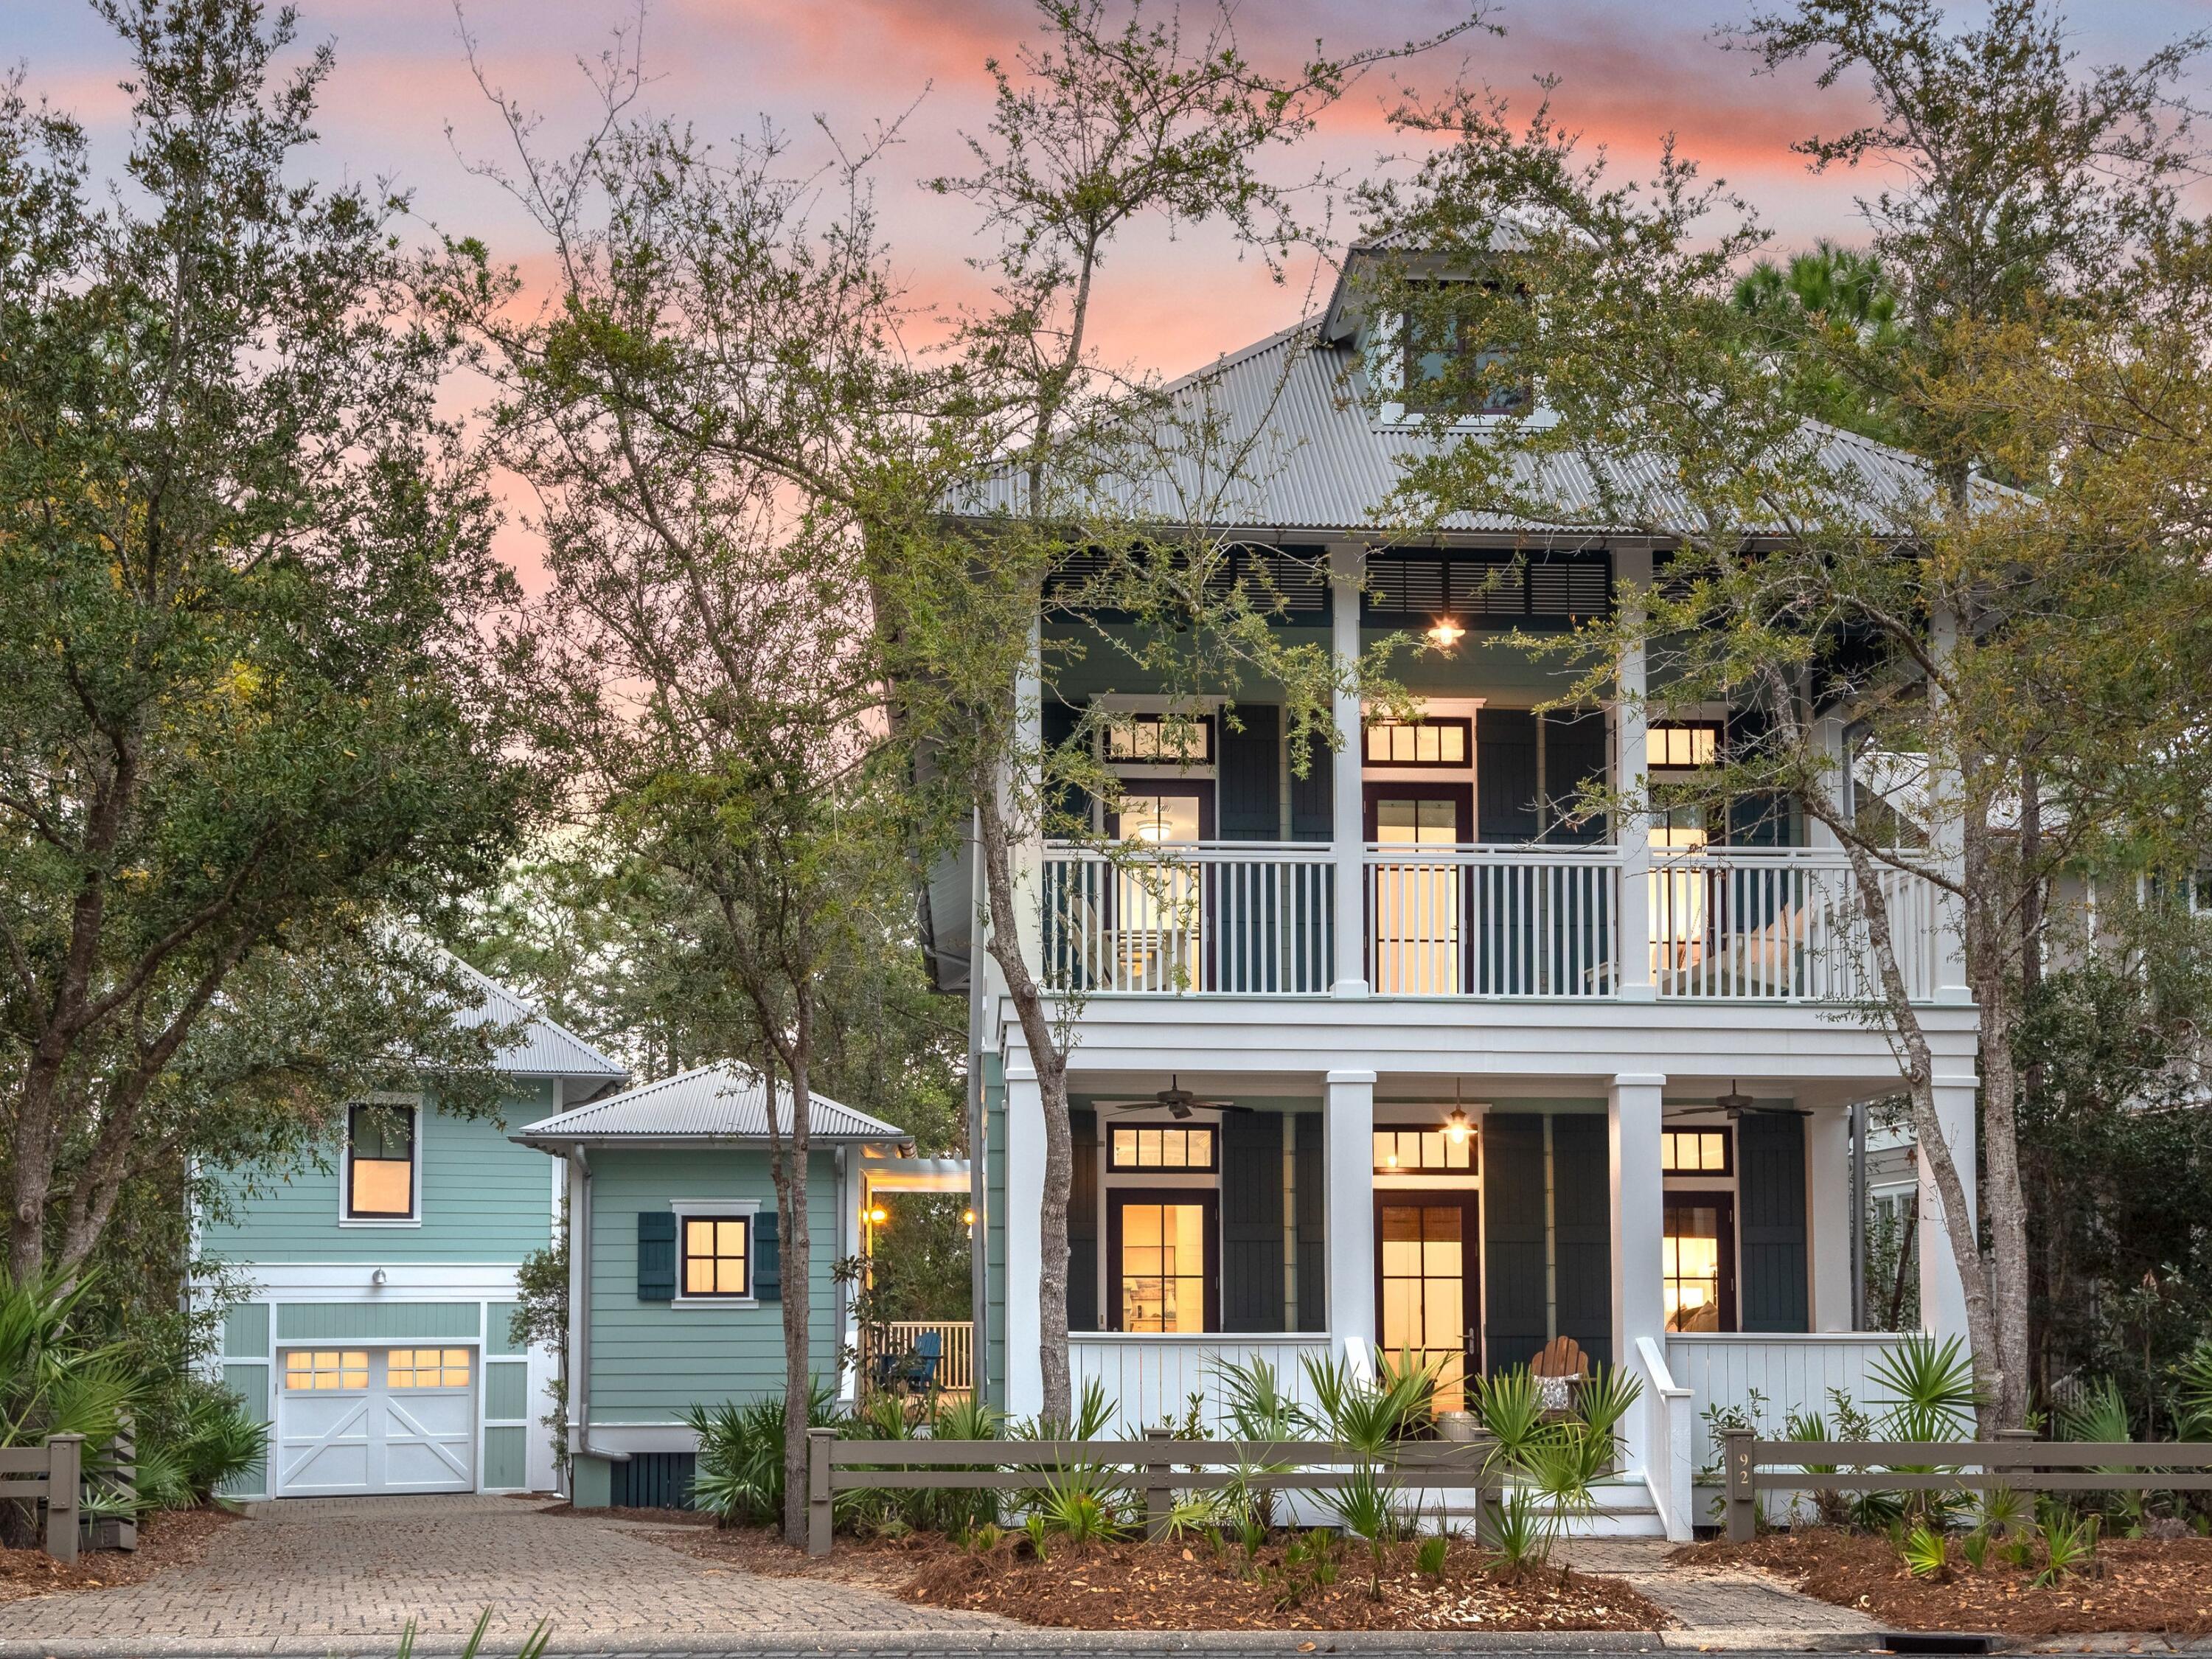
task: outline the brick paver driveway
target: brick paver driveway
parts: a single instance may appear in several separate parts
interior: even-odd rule
[[[552,1622],[557,1650],[714,1644],[684,1638],[793,1636],[794,1647],[864,1632],[980,1630],[1003,1626],[997,1619],[915,1607],[843,1581],[759,1577],[685,1554],[657,1543],[653,1528],[540,1513],[540,1507],[513,1498],[458,1496],[293,1502],[222,1531],[202,1563],[126,1587],[17,1602],[0,1608],[0,1654],[389,1651],[410,1619],[416,1621],[424,1651],[453,1651],[489,1605],[492,1632],[509,1655],[541,1618]]]

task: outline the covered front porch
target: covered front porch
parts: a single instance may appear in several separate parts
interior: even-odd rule
[[[1567,1338],[1592,1365],[1620,1365],[1643,1387],[1626,1428],[1628,1480],[1645,1486],[1662,1529],[1683,1536],[1692,1518],[1697,1471],[1713,1463],[1705,1413],[1761,1400],[1776,1430],[1790,1410],[1827,1410],[1831,1389],[1869,1399],[1869,1369],[1896,1339],[1853,1329],[1850,1117],[1839,1091],[1632,1075],[1565,1084],[1555,1078],[1480,1079],[1342,1069],[1301,1079],[1274,1074],[1077,1075],[1073,1085],[1073,1182],[1070,1208],[1070,1355],[1076,1389],[1097,1382],[1130,1433],[1195,1414],[1211,1430],[1224,1426],[1230,1366],[1266,1361],[1289,1393],[1310,1403],[1307,1363],[1423,1364],[1435,1377],[1437,1410],[1469,1406],[1472,1378],[1527,1364],[1555,1339]],[[1036,1273],[1027,1267],[1021,1184],[1037,1149],[1021,1133],[1001,1142],[1010,1196],[994,1229],[994,1394],[1018,1413],[1036,1410]],[[1006,1093],[1018,1115],[1024,1079],[1012,1075]]]

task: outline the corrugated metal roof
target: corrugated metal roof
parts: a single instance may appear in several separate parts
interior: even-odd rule
[[[483,999],[477,1007],[458,1012],[457,1023],[468,1029],[489,1024],[520,1028],[520,1036],[501,1047],[496,1060],[498,1069],[513,1073],[621,1079],[627,1077],[629,1069],[552,1020],[508,988],[454,956],[453,963],[481,988]]]
[[[765,1093],[758,1073],[738,1061],[722,1060],[619,1093],[539,1121],[509,1138],[526,1144],[660,1139],[766,1139],[769,1133]],[[907,1139],[906,1132],[817,1093],[811,1097],[811,1134],[814,1139],[857,1141]],[[778,1085],[779,1127],[789,1133],[790,1090]]]
[[[1321,343],[1316,319],[1308,318],[1170,386],[1180,422],[1204,441],[1182,447],[1169,429],[1140,471],[1095,487],[1106,507],[1143,521],[1285,531],[1383,532],[1394,527],[1388,505],[1407,462],[1444,453],[1457,443],[1484,441],[1479,427],[1443,436],[1419,421],[1377,421],[1355,382],[1353,349]],[[1596,522],[1601,476],[1615,495],[1638,503],[1643,523],[1664,526],[1692,523],[1692,502],[1656,457],[1623,456],[1589,461],[1565,456],[1524,461],[1520,483],[1527,492],[1560,503],[1569,516],[1545,524],[1497,514],[1455,513],[1433,528],[1465,533],[1556,531],[1632,534],[1640,526]],[[1850,484],[1839,499],[1858,511],[1899,512],[1893,528],[1905,529],[1909,508],[1935,501],[1934,478],[1917,457],[1841,430],[1809,422],[1806,428],[1825,466]],[[1019,469],[1008,467],[984,479],[957,507],[981,515],[1021,511],[1027,490]],[[1224,467],[1222,457],[1239,457],[1242,464]]]

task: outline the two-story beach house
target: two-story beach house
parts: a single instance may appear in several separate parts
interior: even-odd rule
[[[1094,674],[1095,654],[1038,689],[1031,716],[1046,741],[1065,737],[1094,699],[1112,713],[1097,739],[1124,792],[1103,837],[1144,844],[1148,876],[1079,845],[1035,844],[1021,872],[1047,984],[1075,994],[1070,1339],[1077,1388],[1096,1378],[1130,1425],[1180,1418],[1191,1395],[1218,1406],[1217,1358],[1263,1356],[1294,1383],[1306,1356],[1411,1353],[1437,1368],[1442,1406],[1459,1403],[1468,1374],[1523,1363],[1558,1336],[1641,1380],[1614,1523],[1687,1536],[1706,1408],[1764,1396],[1772,1424],[1839,1387],[1869,1398],[1868,1364],[1895,1339],[1853,1330],[1849,1107],[1899,1089],[1891,1044],[1853,1006],[1866,985],[1845,860],[1790,802],[1745,802],[1713,819],[1576,824],[1557,807],[1591,775],[1633,791],[1648,774],[1707,764],[1744,712],[1718,704],[1649,722],[1642,661],[1629,659],[1606,707],[1537,712],[1560,688],[1501,631],[1568,627],[1650,580],[1664,543],[1595,526],[1459,520],[1412,542],[1382,522],[1401,459],[1439,439],[1366,375],[1405,372],[1343,283],[1326,311],[1193,377],[1235,447],[1273,457],[1214,523],[1288,599],[1279,625],[1351,659],[1383,632],[1409,629],[1444,645],[1404,671],[1424,718],[1394,725],[1339,696],[1334,750],[1294,776],[1277,694],[1240,687],[1233,721]],[[979,1347],[987,1389],[1016,1414],[1039,1407],[1038,1217],[1044,1158],[1037,1081],[1001,982],[975,937],[977,871],[964,859],[935,872],[924,913],[938,983],[971,999],[975,1207],[984,1218]],[[1976,1028],[1952,925],[1929,886],[1899,877],[1890,891],[1908,978],[1937,1053],[1936,1100],[1958,1157],[1973,1164]],[[1921,1308],[1936,1333],[1964,1333],[1963,1301],[1931,1189],[1919,1199]],[[1901,492],[1926,488],[1909,457],[1836,433],[1832,459]],[[1152,509],[1165,523],[1200,488],[1163,476]],[[1043,635],[1093,625],[1056,611],[1047,592]]]
[[[555,1486],[553,1442],[546,1424],[557,1356],[510,1340],[519,1265],[553,1239],[565,1193],[564,1170],[507,1133],[620,1087],[626,1068],[479,975],[483,1001],[463,1017],[517,1032],[496,1060],[509,1088],[496,1120],[442,1111],[433,1089],[348,1103],[340,1115],[339,1139],[322,1159],[293,1168],[240,1171],[234,1201],[199,1222],[199,1250],[236,1279],[243,1294],[225,1310],[218,1358],[222,1378],[270,1425],[269,1459],[226,1492],[244,1498],[444,1492],[545,1491]]]

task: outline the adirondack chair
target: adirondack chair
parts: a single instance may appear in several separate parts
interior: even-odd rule
[[[926,1331],[917,1335],[911,1349],[902,1353],[879,1354],[874,1361],[875,1380],[879,1389],[926,1395],[934,1391],[942,1358],[943,1334],[936,1331]]]
[[[1565,1417],[1573,1409],[1576,1389],[1590,1370],[1587,1354],[1573,1339],[1561,1334],[1552,1339],[1530,1362],[1530,1374],[1535,1382],[1547,1417]]]

